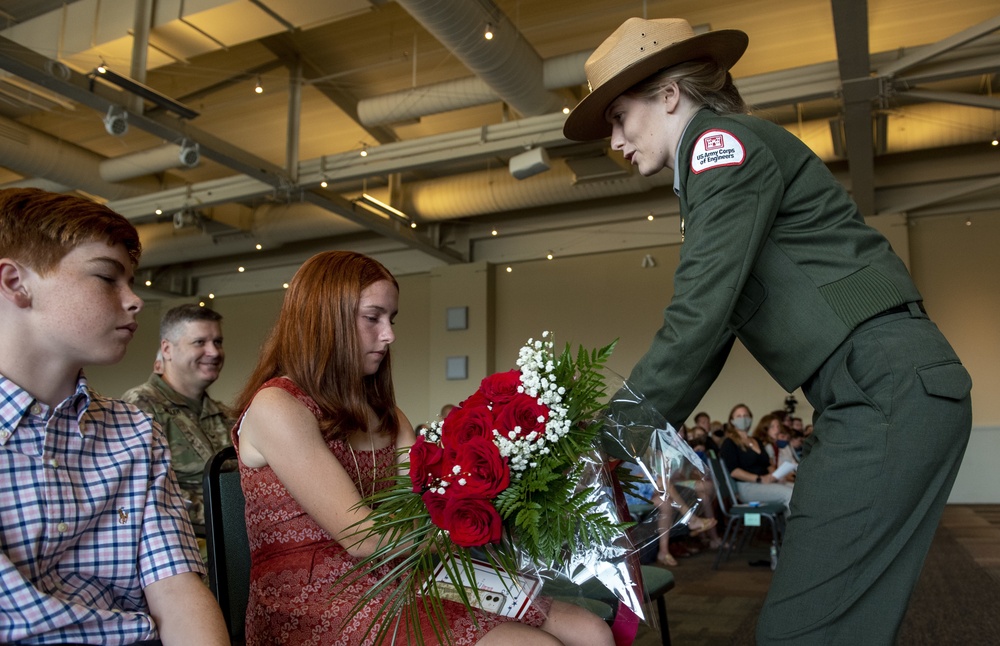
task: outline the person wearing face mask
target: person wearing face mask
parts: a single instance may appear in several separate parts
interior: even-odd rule
[[[773,470],[771,459],[761,442],[748,432],[754,422],[749,408],[743,404],[738,404],[731,410],[726,437],[720,449],[720,457],[736,486],[736,494],[742,502],[777,502],[789,507],[793,489],[790,485],[782,483],[771,474]]]
[[[927,315],[918,289],[884,236],[869,226],[851,196],[810,149],[784,127],[751,115],[730,73],[750,42],[745,32],[729,29],[696,33],[685,19],[628,19],[598,47],[584,65],[590,92],[571,112],[562,128],[567,139],[583,141],[610,137],[610,147],[646,178],[668,168],[679,203],[681,244],[672,297],[648,352],[635,365],[628,379],[675,427],[688,417],[720,373],[737,338],[787,393],[800,388],[813,408],[815,429],[797,473],[794,499],[780,559],[757,628],[757,642],[770,645],[862,642],[874,646],[893,644],[972,432],[971,377],[945,338]],[[741,489],[791,489],[764,481],[768,476],[739,467]],[[759,455],[743,431],[735,428],[728,444],[731,456]]]

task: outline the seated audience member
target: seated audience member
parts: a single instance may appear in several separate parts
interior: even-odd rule
[[[698,508],[700,513],[696,514],[688,503],[688,499],[698,497],[691,489],[683,488],[671,484],[667,487],[666,496],[654,491],[651,499],[656,509],[659,541],[657,555],[657,563],[667,567],[676,567],[678,563],[673,554],[685,556],[699,553],[696,548],[675,545],[671,547],[670,538],[671,530],[678,522],[686,525],[689,531],[688,536],[695,537],[708,533],[713,539],[713,549],[718,548],[720,540],[716,529],[717,521],[714,517],[710,518],[704,517],[705,501],[701,501]],[[681,489],[685,489],[692,494],[686,498]]]
[[[398,308],[398,283],[379,262],[357,253],[330,251],[309,258],[293,277],[277,321],[238,400],[237,409],[244,412],[234,434],[242,486],[246,497],[246,520],[252,559],[246,626],[247,644],[361,644],[387,598],[398,591],[390,574],[364,572],[346,581],[349,570],[375,551],[382,537],[372,532],[365,499],[389,485],[388,480],[409,457],[397,452],[416,441],[413,428],[395,404],[390,348],[394,340],[393,322]],[[610,630],[597,616],[571,604],[539,597],[527,608],[521,621],[477,610],[474,621],[462,604],[443,600],[440,617],[447,622],[452,645],[474,644],[552,644],[608,646],[614,641]],[[418,601],[419,626],[410,612],[403,613],[395,643],[409,643],[418,630],[429,644],[439,642]],[[377,586],[378,596],[354,614],[350,611],[361,594]]]
[[[193,304],[187,304],[170,309],[162,316],[160,324],[160,346],[157,356],[161,360],[162,374],[153,372],[146,382],[128,390],[121,397],[126,401],[132,403],[153,417],[166,433],[171,451],[171,464],[179,482],[192,523],[200,530],[204,527],[203,474],[206,462],[221,449],[230,445],[230,431],[235,421],[228,408],[208,395],[207,390],[219,377],[225,358],[221,325],[222,316],[213,310]]]
[[[770,471],[773,472],[778,463],[777,459],[778,451],[777,445],[778,439],[778,435],[782,428],[781,422],[779,417],[772,413],[764,416],[759,420],[751,435],[757,441],[767,454],[770,461]]]
[[[711,423],[710,435],[714,443],[717,445],[721,444],[725,437],[725,425],[721,422],[714,419]]]
[[[706,434],[710,431],[711,421],[709,414],[705,411],[701,411],[694,416],[694,427],[702,429]]]
[[[771,462],[765,450],[756,439],[747,433],[752,424],[752,415],[748,407],[740,403],[731,410],[727,435],[720,449],[720,456],[724,466],[729,472],[736,486],[739,499],[743,502],[779,502],[788,508],[792,493],[792,485],[778,482],[771,474]]]
[[[718,444],[710,432],[700,425],[696,425],[691,431],[687,440],[690,445],[694,447],[696,443],[703,447],[703,451],[712,450],[718,451]]]
[[[82,372],[85,365],[111,365],[121,360],[136,329],[136,316],[144,304],[131,288],[141,246],[135,229],[126,219],[93,201],[31,189],[0,189],[0,347],[0,390],[5,405],[0,410],[0,547],[0,644],[110,644],[221,645],[230,643],[219,607],[199,575],[205,571],[168,457],[167,441],[159,426],[134,406],[96,394]]]
[[[789,440],[789,445],[795,457],[796,462],[801,462],[803,455],[803,447],[805,436],[803,432],[795,432]]]

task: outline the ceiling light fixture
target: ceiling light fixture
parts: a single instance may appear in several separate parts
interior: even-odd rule
[[[355,200],[355,203],[384,218],[398,220],[412,228],[416,228],[416,223],[412,221],[410,217],[398,209],[366,193],[362,193],[361,197]]]
[[[492,29],[492,24],[488,22],[484,34],[484,38],[487,40],[492,40],[494,36],[493,27]]]
[[[264,90],[261,84],[261,81],[259,76],[258,75],[256,82],[255,89],[254,87],[254,92],[257,94],[262,94]]]
[[[185,119],[192,119],[199,116],[198,112],[178,102],[139,82],[115,72],[103,65],[99,65],[89,76],[91,84],[91,92],[95,78],[101,78],[127,91],[151,102],[166,110],[170,111]]]
[[[128,130],[128,114],[122,107],[113,105],[110,106],[106,115],[103,120],[105,128],[108,134],[119,137],[125,135]]]

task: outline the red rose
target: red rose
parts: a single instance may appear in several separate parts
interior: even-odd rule
[[[491,503],[487,500],[479,498],[450,498],[445,506],[443,514],[446,527],[450,533],[450,538],[452,542],[461,547],[475,547],[500,541],[502,533],[502,522],[499,514]]]
[[[448,500],[445,496],[438,494],[434,491],[428,491],[422,494],[422,499],[428,511],[432,523],[445,530],[449,529],[446,523],[445,508]]]
[[[518,394],[518,387],[521,386],[520,371],[516,370],[512,370],[506,372],[493,374],[482,380],[479,392],[481,392],[485,398],[494,404],[503,404],[509,401]]]
[[[446,449],[444,464],[449,468],[444,475],[450,483],[447,488],[447,497],[480,497],[492,499],[508,487],[510,480],[510,472],[505,459],[501,456],[498,447],[491,441],[476,436],[460,444]],[[457,473],[450,466],[458,465]]]
[[[435,443],[428,442],[424,436],[420,436],[409,449],[410,469],[409,473],[414,493],[422,493],[441,477],[443,468],[442,460],[444,455],[443,449]]]
[[[549,408],[538,403],[537,399],[524,394],[519,394],[499,411],[495,411],[496,417],[496,428],[505,439],[511,439],[509,433],[519,426],[518,438],[524,438],[533,431],[543,436],[545,430],[545,424],[549,417]]]
[[[453,409],[444,420],[442,428],[442,444],[446,446],[457,446],[474,437],[478,437],[491,441],[493,436],[492,431],[495,427],[493,413],[485,404],[477,406],[468,406],[464,404]]]
[[[489,406],[490,402],[479,389],[471,395],[465,400],[460,403],[458,407],[467,408]],[[453,408],[452,412],[454,412]]]

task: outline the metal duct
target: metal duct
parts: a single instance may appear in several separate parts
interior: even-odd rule
[[[414,183],[407,186],[403,210],[417,215],[420,221],[439,221],[512,210],[533,208],[569,202],[627,195],[672,184],[672,173],[660,173],[648,178],[636,174],[624,179],[588,182],[578,181],[563,159],[554,159],[551,171],[523,181],[514,180],[504,168]],[[211,236],[196,228],[176,229],[171,223],[138,225],[144,248],[141,266],[147,267],[196,261],[251,252],[256,241],[270,249],[285,244],[364,231],[364,228],[330,212],[307,203],[293,203],[281,205],[266,205],[253,210],[251,230],[231,235]]]
[[[28,177],[38,176],[53,182],[112,200],[133,197],[160,190],[162,186],[154,179],[133,180],[126,183],[111,183],[101,177],[98,171],[99,164],[105,159],[95,153],[0,116],[0,156],[4,166],[21,175]]]
[[[588,182],[578,181],[563,159],[551,159],[552,168],[548,171],[525,180],[515,180],[504,165],[496,169],[414,183],[407,186],[403,209],[408,213],[417,214],[418,220],[436,221],[565,203],[633,194],[672,184],[673,173],[662,172],[647,178],[636,173],[624,179]]]
[[[266,249],[278,247],[284,244],[365,231],[363,227],[321,208],[308,203],[301,202],[286,204],[261,206],[253,210],[250,231],[234,229],[234,233],[213,236],[196,227],[177,229],[172,222],[137,225],[143,247],[141,267],[148,267],[204,260],[230,255],[253,253],[255,243],[261,243]]]
[[[190,168],[197,166],[200,158],[197,144],[185,143],[181,145],[168,144],[152,149],[103,160],[99,166],[99,173],[104,181],[115,182],[165,171],[170,169],[183,167]]]
[[[502,98],[480,77],[469,77],[462,79],[413,88],[402,91],[360,100],[357,107],[360,122],[366,126],[384,125],[448,111],[492,103]],[[583,65],[591,52],[579,52],[546,60],[542,64],[543,87],[547,90],[553,90],[587,83]]]
[[[480,3],[463,0],[396,0],[404,9],[499,95],[501,99],[525,116],[533,116],[555,111],[562,107],[562,101],[558,96],[546,90],[543,84],[542,61],[540,57],[502,12],[494,6],[495,12],[488,12]],[[487,23],[491,23],[496,36],[488,41],[482,37]]]

